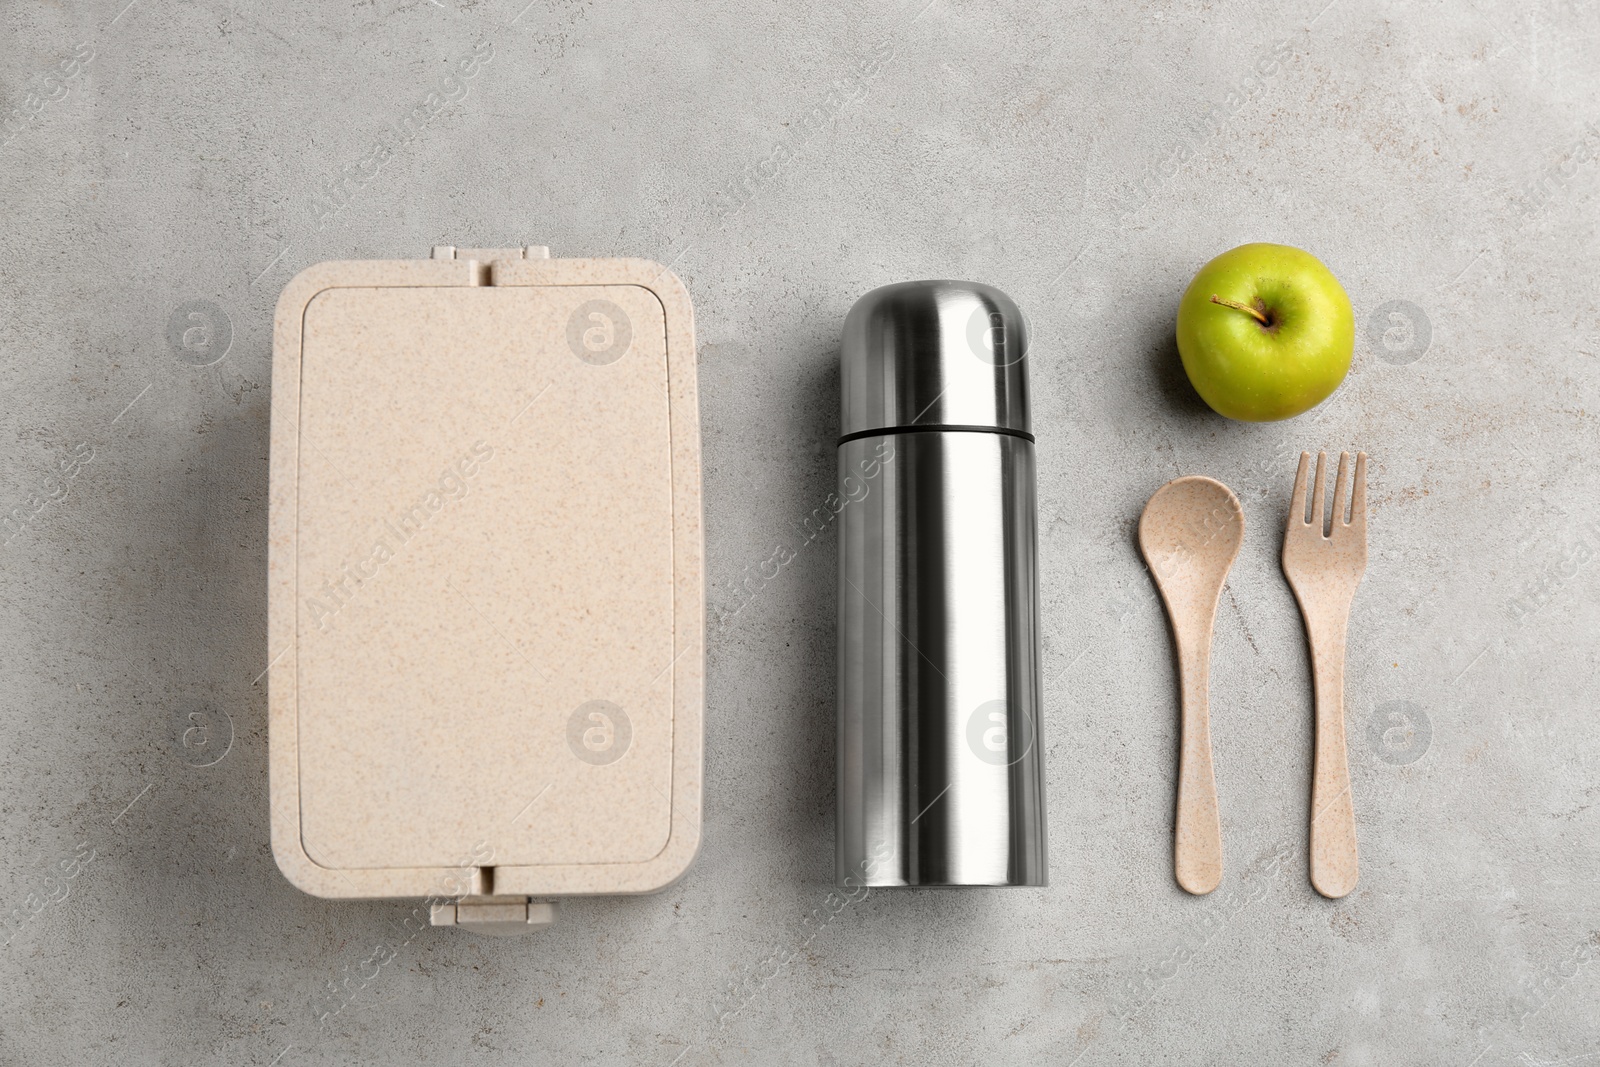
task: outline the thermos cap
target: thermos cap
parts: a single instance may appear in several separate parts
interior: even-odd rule
[[[841,437],[862,436],[878,431],[951,427],[1032,434],[1027,374],[1028,323],[1017,305],[1002,291],[981,283],[947,280],[924,280],[885,285],[862,296],[849,312],[844,325],[841,356],[842,398]]]

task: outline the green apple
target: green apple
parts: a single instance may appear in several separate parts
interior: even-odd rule
[[[1219,255],[1201,268],[1182,297],[1177,316],[1176,341],[1187,376],[1202,398],[1218,413],[1232,419],[1255,422],[1279,420],[1302,414],[1335,392],[1350,368],[1354,339],[1354,316],[1347,294],[1327,267],[1309,252],[1283,245],[1251,242]]]

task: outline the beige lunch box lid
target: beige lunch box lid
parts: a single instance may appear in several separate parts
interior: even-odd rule
[[[434,922],[467,922],[469,903],[488,918],[541,922],[535,896],[654,892],[681,876],[697,851],[701,819],[703,676],[703,553],[696,361],[691,302],[681,280],[655,263],[634,259],[549,259],[544,249],[476,250],[436,247],[432,260],[323,262],[298,274],[281,293],[274,324],[269,551],[269,735],[272,844],[279,868],[302,891],[328,898],[434,897]]]

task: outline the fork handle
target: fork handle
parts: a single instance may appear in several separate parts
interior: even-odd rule
[[[1211,641],[1209,632],[1180,641],[1181,726],[1180,759],[1174,846],[1174,874],[1181,887],[1192,894],[1209,894],[1220,883],[1223,867],[1220,820],[1209,729],[1209,666]]]
[[[1327,898],[1338,899],[1353,891],[1359,876],[1354,811],[1349,772],[1343,701],[1343,683],[1348,613],[1329,618],[1305,618],[1314,676],[1315,702],[1315,742],[1309,842],[1309,877],[1316,891]]]

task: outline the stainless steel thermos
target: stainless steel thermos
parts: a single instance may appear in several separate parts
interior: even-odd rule
[[[843,886],[1044,885],[1047,875],[1039,678],[1034,441],[1030,422],[1027,324],[1014,302],[992,286],[956,281],[917,281],[881,287],[862,297],[847,315],[841,347],[842,421],[839,448],[838,723],[836,881]]]

